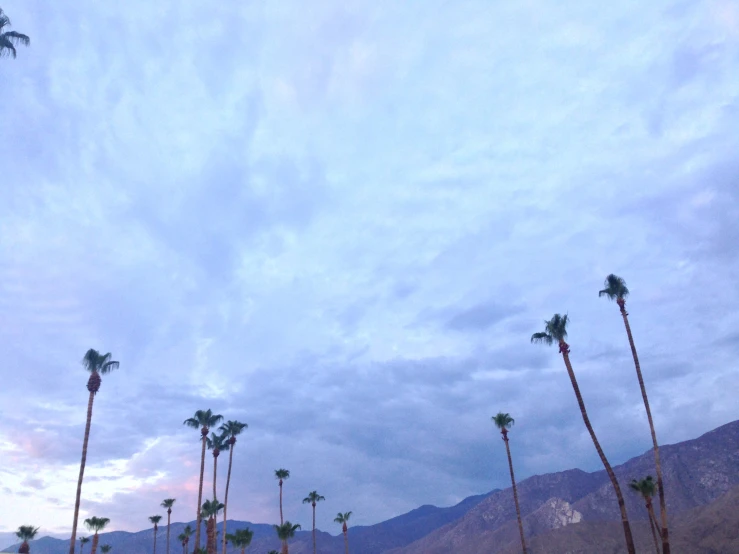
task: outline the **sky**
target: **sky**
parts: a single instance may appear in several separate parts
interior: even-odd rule
[[[373,524],[427,503],[443,506],[510,484],[504,446],[489,418],[501,410],[515,417],[510,444],[518,478],[568,469],[601,470],[558,351],[528,341],[554,313],[569,313],[571,357],[593,425],[613,465],[647,451],[652,443],[618,306],[597,296],[608,273],[622,275],[631,290],[627,305],[661,444],[687,440],[738,418],[739,277],[739,4],[732,0],[592,2],[388,0],[261,1],[131,0],[127,2],[6,0],[0,5],[32,45],[0,60],[0,491],[0,533],[33,523],[45,533],[70,534],[88,396],[82,358],[88,347],[111,353],[121,368],[105,377],[95,403],[80,517],[109,517],[111,530],[143,530],[165,497],[177,498],[172,521],[195,519],[200,450],[198,433],[181,423],[201,408],[250,425],[235,445],[228,518],[271,524],[279,520],[276,468],[292,471],[284,487],[286,519],[310,527],[310,507],[300,502],[313,489],[327,498],[317,508],[317,527],[338,535],[335,513],[352,510],[353,525]],[[218,489],[225,485],[226,456],[220,457]]]

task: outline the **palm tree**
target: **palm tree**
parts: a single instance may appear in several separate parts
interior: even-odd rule
[[[236,436],[240,434],[244,429],[248,428],[248,424],[229,420],[225,424],[221,425],[219,429],[224,435],[228,437],[229,451],[229,462],[225,492],[224,502],[223,533],[222,554],[226,554],[226,547],[227,533],[226,535],[227,519],[228,496],[230,481],[234,448],[237,441]]]
[[[71,538],[69,554],[74,554],[76,536],[81,496],[81,491],[87,454],[92,415],[92,411],[94,398],[101,386],[101,375],[104,375],[119,367],[119,362],[111,360],[112,354],[108,353],[102,355],[97,351],[93,349],[89,349],[83,358],[82,363],[86,370],[90,372],[90,376],[87,383],[87,387],[89,394],[86,424],[82,450],[82,455],[77,487]]]
[[[304,504],[308,503],[311,504],[313,513],[312,539],[313,541],[313,553],[316,554],[316,537],[315,514],[315,510],[317,502],[325,500],[325,498],[317,493],[317,491],[311,491],[307,497],[302,500]]]
[[[102,554],[106,554],[110,552],[112,550],[112,546],[108,544],[106,544],[101,546],[101,550]]]
[[[213,487],[213,499],[217,498],[216,490],[217,462],[220,452],[229,450],[230,446],[228,442],[225,434],[218,435],[214,431],[210,437],[206,437],[207,448],[212,450],[213,460],[214,460]]]
[[[170,528],[172,508],[177,499],[169,498],[163,501],[160,506],[167,509],[167,513],[168,517],[167,525],[166,548],[167,554],[170,554]]]
[[[23,553],[26,554],[30,553],[30,546],[27,542],[34,539],[39,529],[38,527],[34,527],[29,525],[21,525],[16,533],[16,537],[20,539],[22,543],[18,551],[19,554]]]
[[[523,553],[526,554],[527,552],[519,503],[516,484],[509,445],[508,430],[516,421],[507,413],[499,413],[491,418],[492,420],[501,433],[506,449],[512,485],[515,507],[517,515],[518,524]]]
[[[342,525],[342,531],[344,536],[345,548],[345,554],[349,554],[348,537],[348,530],[347,523],[352,515],[352,511],[344,513],[338,513],[336,518],[333,521]]]
[[[293,524],[288,521],[286,521],[280,525],[272,525],[276,532],[279,540],[282,541],[282,554],[289,554],[288,547],[288,540],[294,537],[296,531],[302,528],[299,524]]]
[[[183,547],[183,554],[187,554],[189,539],[193,534],[193,530],[189,524],[184,529],[182,533],[178,537],[178,539],[181,543]]]
[[[158,523],[162,520],[162,516],[158,515],[153,515],[155,516],[149,516],[149,520],[154,526],[154,539],[153,554],[156,554],[156,547],[158,527]]]
[[[82,554],[85,543],[86,544],[91,541],[89,537],[81,537],[79,538],[80,546],[80,554]]]
[[[657,478],[657,486],[660,507],[662,547],[663,554],[670,554],[668,523],[659,448],[651,411],[638,357],[629,323],[628,314],[625,308],[625,298],[630,294],[624,279],[613,274],[606,276],[604,284],[604,289],[599,291],[599,297],[605,296],[611,300],[615,300],[620,309],[627,335],[646,412],[653,445]]]
[[[629,485],[630,489],[641,495],[645,501],[650,527],[653,537],[655,549],[657,554],[660,554],[659,542],[658,540],[656,531],[659,527],[653,508],[652,499],[656,492],[656,484],[650,474],[645,479],[639,480],[633,479]]]
[[[195,549],[199,548],[200,544],[201,514],[202,491],[203,485],[205,457],[206,441],[209,430],[223,419],[222,415],[213,414],[210,409],[207,410],[199,410],[195,412],[194,417],[186,419],[183,424],[191,428],[200,429],[202,444],[198,502],[197,506],[195,538]],[[70,554],[75,554],[71,551]]]
[[[275,471],[275,478],[278,479],[278,483],[280,491],[279,493],[280,509],[280,520],[282,526],[283,522],[283,505],[282,503],[283,481],[290,477],[290,471],[285,469],[279,469]]]
[[[233,534],[225,535],[227,541],[231,542],[235,548],[241,548],[241,554],[245,554],[245,550],[250,544],[252,540],[253,536],[253,532],[248,527],[243,529],[238,530]]]
[[[16,31],[2,31],[6,27],[10,27],[11,23],[8,17],[0,7],[0,57],[5,56],[6,51],[15,59],[17,54],[15,47],[15,45],[20,43],[26,46],[30,46],[30,39],[27,35],[15,32]]]
[[[84,520],[84,522],[88,529],[89,530],[94,532],[92,543],[92,554],[96,554],[99,538],[98,533],[106,527],[111,520],[107,518],[92,517]]]
[[[202,507],[202,515],[203,519],[207,519],[207,539],[206,544],[207,554],[215,554],[216,550],[216,518],[221,509],[225,506],[216,499],[212,500],[206,500]]]
[[[601,460],[612,483],[618,501],[625,537],[628,554],[635,554],[635,547],[622,493],[615,475],[601,447],[590,422],[569,357],[570,347],[565,341],[567,334],[566,328],[569,320],[567,315],[554,314],[551,320],[545,321],[545,331],[536,333],[531,336],[531,343],[543,343],[550,345],[556,342],[559,347],[559,353],[561,353],[576,396],[583,420]]]

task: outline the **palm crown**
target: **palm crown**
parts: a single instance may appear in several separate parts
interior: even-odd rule
[[[79,540],[82,545],[86,544],[91,541],[89,537],[80,537]]]
[[[99,373],[104,375],[114,370],[119,368],[119,362],[111,360],[112,355],[111,353],[101,354],[95,349],[89,349],[84,356],[82,362],[86,370],[92,373]]]
[[[514,425],[515,421],[508,413],[499,412],[499,413],[491,418],[497,428],[501,430],[508,429],[513,425]]]
[[[281,481],[289,478],[290,476],[290,471],[285,469],[280,468],[282,469],[275,470],[275,478]]]
[[[23,525],[19,527],[17,532],[15,533],[18,538],[25,542],[29,541],[34,539],[39,529],[40,528],[36,527]]]
[[[244,548],[250,545],[254,533],[248,528],[238,530],[233,534],[227,534],[226,537],[227,541],[231,542],[232,545],[238,548]]]
[[[207,500],[203,503],[202,508],[202,517],[207,518],[216,516],[225,505],[221,503],[216,499],[213,500]]]
[[[199,410],[195,412],[194,417],[186,419],[183,423],[185,425],[192,428],[203,428],[207,429],[214,426],[222,420],[223,420],[223,416],[218,414],[213,414],[211,409],[206,410]]]
[[[286,541],[291,538],[293,538],[297,530],[301,529],[301,526],[298,524],[293,524],[289,521],[285,521],[282,525],[273,525],[274,528],[278,536],[279,540]]]
[[[206,437],[207,448],[214,451],[214,457],[219,452],[225,451],[229,450],[230,446],[227,435],[223,434],[219,435],[213,432],[210,437]]]
[[[351,510],[350,512],[342,513],[338,513],[336,518],[334,518],[334,522],[341,524],[344,524],[348,522],[352,514]]]
[[[223,435],[227,436],[229,439],[229,443],[232,444],[236,442],[236,436],[240,434],[244,429],[248,428],[248,424],[236,421],[227,421],[219,427],[219,431],[221,431]]]
[[[106,554],[112,550],[112,546],[108,544],[106,544],[101,546],[101,552],[104,554]]]
[[[88,529],[93,532],[97,533],[105,528],[110,521],[110,519],[108,518],[90,517],[92,518],[85,519],[84,522]]]
[[[17,53],[14,45],[21,44],[25,46],[30,46],[30,39],[27,35],[12,31],[2,31],[7,27],[11,26],[11,21],[0,7],[0,58],[7,52],[14,58],[16,58]]]
[[[620,277],[610,273],[606,278],[604,284],[604,289],[599,291],[599,297],[606,296],[611,300],[624,299],[629,295],[629,291],[624,280]]]
[[[646,499],[652,498],[657,492],[657,484],[653,480],[652,476],[650,475],[644,479],[640,480],[633,479],[629,485],[630,488],[643,496]]]
[[[171,509],[176,501],[176,499],[170,498],[171,499],[166,499],[161,503],[161,507],[165,508],[169,511],[171,511]]]
[[[313,491],[309,493],[307,497],[303,499],[303,503],[309,503],[313,505],[315,505],[317,502],[325,500],[324,496],[318,494],[317,491]]]
[[[544,343],[548,345],[551,345],[556,342],[564,342],[567,336],[567,332],[566,328],[569,321],[568,315],[553,314],[555,315],[549,320],[545,320],[545,328],[544,332],[534,333],[531,337],[531,343]]]
[[[155,527],[159,525],[157,524],[161,521],[162,517],[161,515],[155,515],[153,516],[149,516],[149,520]]]

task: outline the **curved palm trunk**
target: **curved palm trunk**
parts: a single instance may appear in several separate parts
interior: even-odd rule
[[[171,512],[171,508],[168,508],[167,514],[168,514],[167,532],[166,539],[166,550],[167,554],[170,554],[170,532]]]
[[[201,514],[202,494],[204,475],[204,466],[206,446],[206,439],[208,431],[208,427],[203,427],[201,430],[202,440],[201,463],[199,485],[198,501],[196,519],[195,545],[195,549],[200,548],[201,520],[202,522]]]
[[[157,533],[157,531],[158,529],[156,524],[154,527],[154,539],[153,554],[156,554]]]
[[[662,548],[663,554],[670,554],[670,548],[666,505],[664,492],[663,479],[659,449],[651,411],[638,357],[628,319],[628,314],[625,309],[625,302],[622,297],[617,300],[624,323],[635,366],[638,380],[648,420],[654,451],[660,509]]]
[[[81,490],[86,462],[87,453],[91,423],[93,405],[95,393],[93,389],[89,394],[85,432],[84,436],[81,461],[77,487],[72,530],[70,545],[69,554],[74,554],[75,550],[76,532],[77,528],[81,497]],[[91,380],[93,379],[94,372],[88,381],[88,389]]]
[[[659,542],[657,538],[657,534],[656,530],[658,527],[656,518],[654,514],[652,503],[650,498],[645,498],[646,506],[648,513],[649,521],[654,543],[656,554],[660,554]]]
[[[281,525],[285,524],[284,523],[283,518],[283,507],[282,502],[283,494],[283,481],[281,478],[279,481],[279,489],[280,513],[280,517]]]
[[[514,500],[518,523],[519,531],[523,552],[523,554],[527,554],[527,551],[520,510],[514,473],[509,445],[509,440],[507,436],[507,429],[503,428],[501,431],[506,448],[512,485]]]
[[[98,545],[99,537],[97,531],[96,531],[93,537],[92,544],[92,548],[91,550],[92,554],[96,554]]]
[[[589,419],[569,357],[569,346],[564,341],[560,341],[560,352],[562,355],[574,390],[584,423],[590,435],[599,456],[605,468],[616,494],[622,521],[628,554],[636,554],[634,542],[622,493],[614,472],[603,451],[595,434]]]
[[[349,554],[348,535],[348,530],[346,524],[344,522],[342,531],[343,531],[345,546],[345,554]]]
[[[312,533],[313,547],[313,554],[316,554],[316,533],[315,518],[315,514],[316,502],[312,503],[313,513]]]
[[[227,481],[225,490],[224,505],[223,527],[222,554],[226,554],[226,545],[227,543],[226,538],[227,528],[226,530],[227,521],[228,494],[229,490],[233,456],[233,452],[235,445],[236,440],[232,440],[230,445],[229,454],[229,462],[227,474]]]

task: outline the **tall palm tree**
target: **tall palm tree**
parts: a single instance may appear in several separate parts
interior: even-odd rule
[[[302,528],[299,524],[293,524],[289,521],[285,521],[280,525],[272,525],[276,532],[279,540],[282,541],[282,549],[281,554],[289,554],[288,547],[288,540],[294,537],[296,531]]]
[[[659,526],[653,508],[652,499],[655,495],[657,486],[651,475],[641,480],[633,479],[629,485],[630,489],[641,495],[645,501],[650,527],[653,537],[655,549],[657,554],[660,554],[659,541],[658,542],[656,530]]]
[[[214,414],[209,410],[200,410],[196,411],[193,417],[184,421],[183,424],[191,428],[200,429],[202,444],[200,474],[198,500],[196,517],[195,544],[196,550],[200,545],[201,511],[202,494],[204,473],[205,461],[206,440],[210,428],[218,424],[224,418],[220,415]],[[71,551],[70,554],[75,554]]]
[[[84,553],[83,552],[84,545],[90,542],[91,539],[88,537],[81,537],[79,538],[80,546],[80,554]]]
[[[313,516],[312,534],[313,546],[313,554],[316,554],[316,534],[315,515],[316,503],[322,501],[326,498],[320,495],[315,491],[310,492],[307,497],[302,500],[305,505],[306,503],[311,504],[312,508]]]
[[[169,498],[163,501],[160,506],[167,509],[167,527],[166,544],[166,548],[167,554],[170,554],[170,528],[172,508],[177,499]]]
[[[224,498],[223,533],[222,554],[226,554],[227,529],[227,518],[228,496],[232,465],[234,448],[237,441],[236,436],[240,434],[244,429],[248,428],[248,424],[230,420],[220,426],[219,430],[228,438],[229,450],[229,463],[227,475],[227,479]]]
[[[110,552],[112,550],[112,546],[108,544],[106,544],[101,546],[101,550],[102,554],[106,554]]]
[[[339,512],[336,517],[333,521],[342,525],[342,530],[344,538],[345,546],[345,554],[349,554],[348,535],[348,530],[347,523],[352,515],[352,511],[344,513]]]
[[[559,353],[561,353],[576,396],[583,420],[601,460],[610,479],[616,495],[623,525],[628,554],[635,554],[635,547],[623,496],[614,472],[603,451],[591,425],[569,357],[570,348],[565,340],[567,336],[567,325],[569,320],[567,315],[554,314],[551,320],[545,321],[545,328],[543,332],[534,333],[531,337],[531,343],[543,343],[549,345],[557,343],[559,347]]]
[[[92,517],[91,518],[85,519],[84,522],[87,527],[90,531],[94,532],[92,543],[92,554],[96,554],[99,538],[99,532],[103,530],[109,523],[110,519],[106,518]]]
[[[5,28],[11,26],[10,20],[0,7],[0,57],[4,56],[6,52],[14,58],[16,58],[17,53],[14,45],[21,44],[25,46],[30,46],[30,39],[27,35],[15,32],[16,31],[4,31]]]
[[[283,517],[283,502],[282,504],[283,481],[290,477],[290,471],[285,469],[279,469],[275,471],[275,478],[278,479],[279,490],[280,515],[280,525],[284,524]]]
[[[158,524],[162,518],[162,516],[158,515],[149,516],[149,520],[154,526],[154,535],[153,539],[154,543],[153,550],[153,554],[156,554],[156,544],[157,540]]]
[[[507,413],[500,412],[491,418],[492,420],[501,433],[506,449],[512,485],[514,500],[518,523],[519,531],[523,552],[523,554],[527,554],[527,550],[525,540],[516,484],[513,467],[509,444],[508,434],[508,430],[516,421]]]
[[[18,551],[19,554],[26,554],[30,553],[30,546],[27,542],[34,539],[39,529],[38,527],[34,527],[29,525],[23,525],[18,527],[18,531],[16,531],[16,537],[20,539],[22,543]]]
[[[229,450],[230,446],[227,440],[226,434],[217,434],[213,432],[210,437],[206,437],[206,444],[208,449],[213,451],[212,452],[214,464],[213,468],[213,499],[217,498],[216,489],[217,467],[217,462],[220,452]]]
[[[202,515],[203,519],[207,519],[207,528],[206,526],[207,535],[206,546],[207,554],[216,554],[216,519],[219,512],[225,506],[216,499],[211,500],[206,500],[202,507]]]
[[[657,478],[657,488],[659,497],[661,526],[662,548],[663,554],[670,554],[668,523],[659,448],[652,416],[647,393],[644,382],[636,349],[631,330],[627,312],[625,308],[625,299],[629,294],[629,290],[624,280],[618,276],[611,274],[606,277],[604,284],[604,289],[599,291],[599,297],[605,296],[611,300],[615,300],[619,308],[625,327],[645,408],[652,440]]]
[[[230,534],[226,535],[226,540],[232,543],[234,547],[241,549],[241,554],[245,554],[245,550],[251,543],[254,533],[248,527],[243,529],[237,530],[234,534]]]

